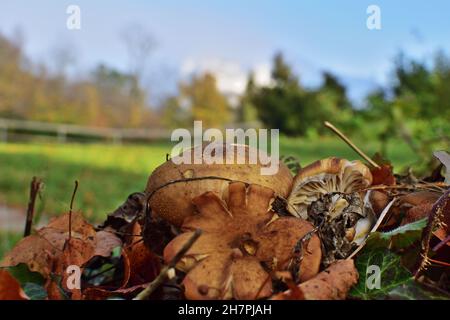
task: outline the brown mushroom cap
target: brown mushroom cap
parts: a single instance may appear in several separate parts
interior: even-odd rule
[[[305,281],[318,274],[321,258],[321,246],[319,237],[313,231],[313,226],[307,221],[293,217],[279,217],[269,208],[274,195],[271,189],[256,185],[249,186],[239,182],[230,183],[225,201],[212,192],[207,192],[192,200],[198,213],[187,218],[181,227],[184,232],[171,241],[164,250],[164,261],[170,261],[190,237],[195,229],[202,229],[203,233],[182,259],[177,268],[187,273],[183,281],[186,299],[255,299],[269,296],[272,292],[272,282],[268,269],[275,271],[293,270],[300,281]],[[300,251],[300,260],[294,260],[297,251]],[[291,269],[293,263],[296,268]]]
[[[292,183],[292,175],[288,168],[280,161],[278,173],[271,175],[261,175],[261,168],[265,167],[260,162],[257,156],[258,163],[250,164],[251,156],[257,155],[258,150],[245,146],[245,154],[238,154],[236,145],[234,148],[234,159],[227,152],[226,144],[220,145],[225,156],[222,164],[176,164],[172,161],[167,161],[152,172],[147,184],[146,193],[154,193],[149,201],[153,213],[175,225],[180,226],[185,218],[193,214],[194,208],[191,199],[209,191],[221,194],[228,187],[229,181],[213,178],[187,181],[168,185],[158,190],[162,186],[171,181],[180,180],[188,178],[216,177],[269,187],[282,197],[286,197],[289,193]],[[196,151],[203,150],[207,145],[203,145],[184,151],[192,156]],[[184,153],[175,158],[184,157]]]
[[[362,189],[371,185],[372,181],[372,176],[368,167],[358,160],[352,161],[333,157],[317,161],[305,167],[298,173],[294,179],[291,192],[288,198],[288,211],[295,216],[307,219],[307,209],[310,204],[318,199],[320,195],[332,192],[351,193]]]

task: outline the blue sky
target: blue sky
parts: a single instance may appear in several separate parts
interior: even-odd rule
[[[209,70],[216,73],[222,90],[228,92],[239,92],[244,87],[246,75],[249,70],[255,70],[260,83],[266,83],[269,74],[271,58],[275,52],[281,50],[300,76],[302,83],[308,87],[320,84],[322,70],[331,70],[349,87],[351,97],[359,101],[369,89],[388,83],[393,58],[401,49],[408,55],[422,60],[429,59],[438,48],[450,53],[450,1],[440,0],[431,1],[408,0],[384,1],[344,0],[340,1],[236,0],[142,1],[44,0],[32,2],[22,0],[0,2],[0,32],[11,34],[18,27],[23,31],[26,53],[36,61],[52,62],[52,53],[58,48],[67,47],[75,53],[76,62],[71,73],[82,74],[100,62],[106,63],[122,70],[127,70],[130,62],[120,33],[130,25],[139,24],[152,33],[157,42],[157,47],[150,57],[146,72],[146,78],[152,94],[157,97],[173,90],[179,80],[194,72]],[[366,25],[366,7],[373,3],[381,8],[382,30],[367,30]],[[81,7],[81,30],[71,31],[66,28],[66,7],[72,3]]]

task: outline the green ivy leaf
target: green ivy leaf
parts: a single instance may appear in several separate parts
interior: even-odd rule
[[[391,290],[386,298],[392,299],[411,300],[449,300],[450,297],[440,293],[423,288],[420,284],[413,280],[410,281]]]
[[[61,282],[62,284],[62,277],[61,275],[51,274],[50,276],[52,281],[56,284],[58,290],[64,300],[70,300],[70,296],[67,293],[63,288]]]
[[[391,231],[387,232],[375,232],[370,234],[365,245],[365,249],[390,248],[394,250],[399,249],[407,248],[415,242],[420,240],[423,228],[427,225],[427,218],[423,219],[419,220],[397,228]]]
[[[44,287],[45,280],[42,275],[37,272],[30,271],[27,265],[22,263],[17,265],[18,266],[4,268],[19,282],[21,287],[24,291],[27,296],[32,300],[41,300],[47,298],[47,292]]]
[[[358,256],[355,262],[357,268],[360,276],[358,284],[354,287],[350,293],[352,297],[366,300],[371,299],[379,299],[388,296],[390,291],[412,280],[412,276],[408,270],[401,265],[400,256],[386,249],[377,249],[373,250],[364,250],[364,252]],[[373,283],[371,281],[374,274],[371,270],[371,266],[375,266],[379,268],[380,286],[371,288],[368,286]]]
[[[42,275],[37,272],[30,271],[27,265],[22,263],[12,267],[7,267],[6,270],[19,282],[22,287],[27,283],[35,283],[41,285],[43,285],[45,281]]]
[[[43,300],[47,298],[47,292],[44,287],[44,286],[34,283],[27,282],[23,287],[23,289],[25,293],[30,299],[31,300]]]

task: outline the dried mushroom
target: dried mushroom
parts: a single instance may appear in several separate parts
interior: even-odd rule
[[[196,229],[202,229],[203,233],[176,267],[187,273],[183,281],[186,299],[256,299],[270,296],[272,292],[272,274],[278,271],[294,270],[293,278],[297,278],[301,281],[308,280],[318,273],[321,259],[321,248],[320,241],[309,222],[292,217],[280,217],[269,208],[274,196],[274,190],[258,185],[249,185],[239,182],[232,182],[222,200],[216,193],[207,192],[193,199],[193,203],[198,213],[185,219],[182,228],[184,232],[171,241],[164,250],[164,261],[170,261]]]
[[[360,190],[371,185],[372,177],[369,169],[359,161],[352,161],[336,158],[329,158],[315,162],[302,169],[294,179],[293,187],[288,200],[288,210],[293,215],[311,221],[318,229],[318,233],[322,241],[322,250],[323,256],[322,263],[325,268],[336,260],[346,258],[353,250],[359,244],[365,239],[369,231],[375,222],[376,218],[374,211],[369,199],[370,191],[365,193]]]
[[[338,193],[330,193],[320,196],[320,198],[312,203],[308,215],[308,220],[318,227],[318,233],[322,241],[323,251],[323,255],[322,264],[326,267],[338,259],[345,259],[357,246],[366,236],[375,219],[373,215],[368,215],[368,210],[364,208],[363,201],[357,192],[348,194]]]
[[[362,189],[371,185],[372,180],[372,176],[369,169],[365,165],[359,161],[350,161],[333,157],[314,162],[301,170],[294,179],[291,193],[288,198],[288,211],[295,216],[307,219],[308,215],[308,208],[314,201],[318,200],[321,195],[334,192],[351,193]]]
[[[272,175],[261,175],[261,168],[266,166],[260,163],[261,150],[254,149],[248,146],[220,144],[215,143],[196,147],[185,151],[177,157],[167,161],[156,169],[149,178],[146,189],[147,194],[152,194],[150,201],[150,206],[154,214],[177,226],[181,225],[184,218],[193,214],[194,208],[191,200],[195,197],[209,191],[221,194],[227,187],[230,180],[260,185],[271,188],[280,196],[285,197],[289,194],[292,183],[292,175],[289,169],[283,163],[279,163],[277,173]],[[215,155],[222,158],[222,164],[217,163],[209,164],[204,163],[198,164],[183,164],[177,164],[179,159],[185,159],[186,155],[192,159],[197,152],[204,152],[206,148],[214,148]],[[240,154],[237,147],[245,147],[245,154]],[[256,164],[253,164],[252,158],[258,160]],[[234,150],[233,154],[227,150]],[[171,183],[176,181],[180,183]]]

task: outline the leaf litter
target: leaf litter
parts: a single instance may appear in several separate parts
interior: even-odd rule
[[[282,158],[296,177],[293,183],[302,186],[300,193],[288,197],[275,193],[268,188],[223,178],[219,180],[230,189],[230,194],[205,193],[193,199],[189,215],[182,224],[173,225],[149,206],[151,195],[145,192],[132,193],[120,207],[110,214],[102,225],[95,227],[86,221],[80,212],[68,212],[50,221],[47,225],[25,237],[6,255],[0,265],[0,300],[65,299],[110,299],[118,297],[126,299],[250,299],[261,298],[278,300],[407,299],[449,299],[450,246],[449,155],[443,151],[433,153],[443,164],[424,179],[417,178],[411,170],[402,175],[396,174],[392,165],[378,155],[370,159],[339,131],[339,136],[364,158],[370,167],[366,170],[364,164],[335,158],[323,159],[319,162],[323,167],[301,167],[295,157]],[[74,274],[67,273],[68,267],[78,266],[81,274],[79,287],[68,286]],[[185,184],[186,189],[197,177],[191,177],[178,181],[169,181],[168,185]],[[304,265],[312,255],[319,257],[317,270]],[[214,175],[208,176],[206,169],[201,185],[208,186],[208,179],[218,179]],[[379,271],[379,282],[373,277],[375,269]],[[302,232],[305,223],[311,225]],[[338,130],[330,124],[329,129]]]

